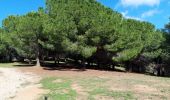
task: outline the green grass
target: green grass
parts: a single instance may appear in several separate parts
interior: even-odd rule
[[[21,67],[24,66],[22,67],[30,66],[34,66],[29,64],[17,62],[12,62],[14,63],[0,63],[0,68],[6,68],[17,67]]]
[[[98,96],[107,96],[111,98],[116,99],[123,98],[125,100],[134,100],[134,97],[132,92],[126,91],[112,91],[108,89],[108,87],[101,83],[109,81],[107,80],[109,79],[104,79],[96,77],[94,78],[87,78],[83,79],[77,78],[73,79],[63,78],[47,77],[49,78],[43,78],[45,79],[41,80],[41,84],[42,84],[44,89],[47,89],[51,91],[45,95],[50,98],[48,99],[51,100],[76,100],[76,96],[79,94],[74,90],[72,89],[71,85],[73,81],[77,83],[81,86],[83,87],[85,93],[86,92],[88,95],[88,100],[95,100],[95,97]],[[62,80],[62,82],[56,83],[55,80],[59,80],[57,79]]]
[[[126,71],[125,67],[119,66],[115,66],[115,69],[121,71]]]
[[[89,97],[90,99],[94,99],[96,95],[100,95],[114,98],[115,99],[120,99],[120,98],[124,100],[134,100],[135,99],[132,92],[128,91],[109,91],[108,89],[104,88],[99,88],[95,89],[93,91],[89,92],[90,96]]]
[[[77,93],[76,95],[76,91],[72,90],[71,87],[71,81],[67,79],[62,79],[61,78],[62,82],[55,83],[57,82],[54,81],[60,78],[56,78],[52,77],[53,78],[45,78],[42,80],[41,81],[42,84],[44,89],[47,89],[51,91],[45,95],[48,97],[48,100],[75,100]]]
[[[48,89],[50,92],[45,95],[49,97],[49,100],[78,100],[77,97],[82,95],[78,93],[77,94],[76,90],[73,90],[71,86],[72,86],[73,82],[75,85],[75,83],[82,88],[83,92],[87,95],[84,95],[85,100],[98,100],[98,98],[104,98],[107,100],[109,97],[109,99],[118,100],[137,100],[141,98],[146,99],[154,100],[157,98],[161,100],[169,100],[169,85],[167,85],[163,86],[158,84],[165,84],[170,82],[168,78],[161,78],[149,76],[145,76],[141,75],[136,77],[137,76],[130,77],[128,76],[116,78],[111,78],[105,77],[107,78],[95,77],[70,77],[72,78],[60,77],[61,78],[54,77],[44,78],[41,82],[43,86],[44,89]],[[155,88],[159,91],[157,92],[150,92],[146,93],[140,92],[135,92],[132,87],[136,85],[142,85],[147,86],[151,88]],[[127,91],[126,89],[122,90],[115,90],[111,88],[113,84],[117,84],[119,86],[125,87],[129,87],[129,89]],[[56,83],[56,80],[63,80],[61,81]],[[159,85],[159,88],[156,86]],[[152,79],[153,81],[150,80]]]
[[[170,78],[162,77],[151,76],[139,74],[129,74],[121,73],[123,74],[118,75],[113,72],[113,76],[110,76],[110,75],[106,73],[98,76],[86,76],[86,74],[84,74],[84,76],[69,77],[71,76],[67,77],[65,74],[63,77],[48,77],[41,80],[40,83],[42,84],[43,88],[49,90],[49,93],[46,94],[41,97],[40,100],[43,100],[43,97],[46,96],[48,97],[48,100],[77,100],[77,97],[82,96],[82,94],[78,93],[73,89],[72,84],[75,83],[83,89],[83,92],[87,95],[84,95],[85,100],[97,100],[96,96],[97,97],[107,98],[107,97],[112,99],[119,100],[136,100],[141,98],[145,99],[156,100],[154,99],[165,100],[170,100],[170,85],[167,83],[170,83]],[[26,66],[24,64],[20,63],[0,63],[0,67],[7,68],[13,67],[17,67],[16,65]],[[147,86],[146,87],[146,93],[139,90],[138,89],[138,93],[134,88],[137,85]],[[158,91],[154,92],[149,90],[155,89]],[[59,82],[57,81],[56,83],[56,80],[60,80]]]
[[[18,63],[0,63],[0,67],[9,67],[7,68],[11,67],[15,67],[13,66],[16,64]]]

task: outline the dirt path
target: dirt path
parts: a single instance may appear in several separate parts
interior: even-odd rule
[[[40,96],[38,95],[43,93],[43,92],[40,88],[39,90],[40,85],[37,85],[37,84],[40,79],[40,77],[38,77],[38,76],[31,73],[23,73],[14,68],[0,68],[0,100],[34,100]],[[35,92],[32,92],[33,91]]]

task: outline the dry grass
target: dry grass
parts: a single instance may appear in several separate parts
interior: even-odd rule
[[[35,68],[29,67],[31,68],[20,68],[20,70],[24,72],[27,71],[35,73],[44,77],[45,83],[41,82],[43,85],[45,89],[49,89],[51,92],[47,93],[47,96],[52,97],[50,100],[60,100],[58,99],[61,95],[61,100],[66,100],[71,97],[69,96],[71,95],[73,100],[170,100],[170,78],[152,76],[140,74],[131,73],[115,72],[101,71],[93,70],[89,70],[81,72],[79,71],[75,71],[75,69],[67,70],[45,70],[41,68]],[[47,80],[52,77],[53,77],[53,80]],[[59,84],[63,84],[60,88]],[[58,86],[56,87],[49,87],[51,86]],[[62,93],[63,94],[59,94],[57,93]],[[49,93],[53,93],[54,94],[49,94]]]

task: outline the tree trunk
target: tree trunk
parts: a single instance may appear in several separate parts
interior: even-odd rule
[[[40,58],[39,50],[39,46],[37,44],[37,48],[36,59],[36,67],[40,67],[41,66],[40,64],[40,60],[39,56]]]
[[[37,35],[36,46],[36,67],[41,67],[40,62],[40,49],[38,41],[38,37]]]
[[[133,70],[131,64],[130,66],[129,64],[128,69],[127,71],[131,73],[132,71]]]
[[[83,64],[81,64],[82,66],[82,70],[85,71],[86,69],[85,60],[83,59],[81,63]]]
[[[91,65],[90,61],[87,61],[87,66],[89,69]]]
[[[41,65],[40,64],[40,60],[38,56],[36,59],[36,67],[40,67]]]
[[[11,54],[9,56],[9,62],[12,62],[13,58]]]
[[[29,64],[32,64],[32,60],[30,58],[29,60]]]
[[[44,64],[45,64],[45,56],[41,56],[41,63]]]
[[[127,62],[126,63],[126,71],[128,72],[132,72],[133,68],[132,70],[132,66],[129,61]]]
[[[58,62],[57,62],[59,66],[60,62],[59,57],[58,59]]]
[[[111,64],[111,69],[114,70],[115,70],[115,64]]]
[[[54,60],[55,66],[57,64],[57,60],[56,56],[54,57],[55,61]]]

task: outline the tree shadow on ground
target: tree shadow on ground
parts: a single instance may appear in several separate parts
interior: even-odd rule
[[[35,65],[31,64],[24,64],[20,65],[22,64],[18,64],[16,65],[12,65],[15,67],[33,67]]]
[[[80,72],[85,71],[87,71],[75,65],[71,64],[56,64],[48,63],[44,63],[40,65],[42,66],[44,70],[55,71],[55,70],[62,71],[75,71]]]
[[[31,67],[35,66],[35,62],[34,62],[30,64],[26,62],[17,62],[17,64],[12,65],[15,67]]]
[[[103,68],[97,68],[99,67],[92,65],[94,66],[90,66],[82,67],[82,65],[78,64],[73,64],[75,63],[71,64],[61,63],[60,64],[48,63],[42,63],[41,66],[42,66],[44,70],[55,71],[55,70],[62,71],[73,71],[82,72],[90,69],[91,70],[107,71],[112,72],[114,71],[119,72],[127,72],[119,69],[115,69]]]
[[[81,64],[73,63],[62,63],[56,64],[53,62],[41,62],[41,66],[44,70],[55,71],[55,70],[62,71],[71,71],[82,72],[90,69],[91,70],[107,71],[108,72],[126,72],[126,71],[118,69],[114,68],[116,69],[114,69],[103,67],[100,68],[96,65],[90,65],[92,66],[86,65],[86,67],[82,67],[82,66]],[[18,62],[12,66],[17,67],[34,67],[36,63],[35,61],[31,63],[25,62]]]

